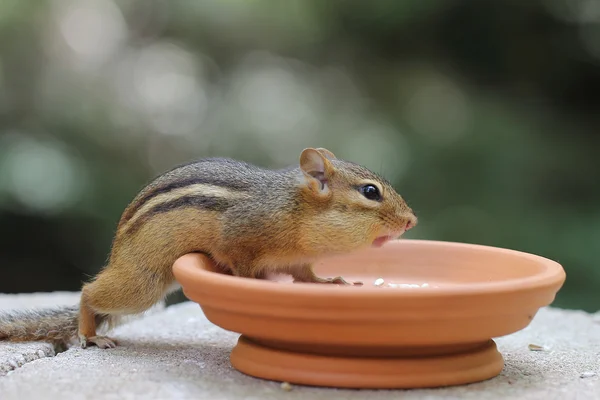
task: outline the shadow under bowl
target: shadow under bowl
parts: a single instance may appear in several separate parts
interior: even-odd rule
[[[504,362],[492,339],[519,331],[528,325],[541,307],[551,304],[565,281],[565,272],[559,263],[532,254],[481,245],[419,240],[395,240],[381,247],[324,259],[315,264],[315,272],[322,277],[342,276],[348,281],[363,281],[363,286],[344,286],[325,284],[293,283],[289,276],[274,276],[264,280],[235,277],[221,272],[209,258],[202,254],[187,254],[176,261],[172,269],[187,298],[200,305],[207,318],[217,326],[242,334],[231,354],[231,363],[237,370],[255,377],[306,385],[353,388],[416,388],[446,386],[471,383],[492,378],[501,372]],[[379,279],[385,282],[378,287],[373,283]]]

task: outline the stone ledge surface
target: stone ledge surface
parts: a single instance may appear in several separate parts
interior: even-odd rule
[[[213,325],[205,318],[197,305],[189,302],[176,305],[117,328],[112,335],[121,342],[119,348],[108,350],[73,348],[54,357],[45,357],[29,362],[0,378],[0,400],[22,399],[126,399],[133,398],[156,399],[327,399],[387,399],[392,398],[415,399],[491,399],[600,399],[600,314],[591,314],[547,308],[540,311],[530,326],[520,332],[495,340],[506,361],[504,371],[497,378],[484,382],[465,386],[436,389],[401,391],[363,391],[317,388],[295,386],[291,392],[284,392],[278,383],[248,377],[234,370],[229,363],[229,354],[238,336]],[[545,351],[532,351],[527,348],[529,344],[544,346]],[[0,344],[0,364],[2,359],[4,344]]]
[[[46,357],[52,357],[56,355],[54,347],[48,343],[39,342],[25,343],[10,343],[0,342],[0,377],[1,377],[31,361]],[[6,310],[67,306],[79,304],[80,292],[53,292],[51,293],[17,294],[0,294],[0,312]],[[160,303],[144,314],[142,317],[164,310],[164,303]]]

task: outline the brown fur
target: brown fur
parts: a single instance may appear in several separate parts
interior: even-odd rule
[[[323,278],[315,276],[310,264],[322,256],[347,252],[370,246],[377,237],[389,235],[399,236],[408,223],[413,226],[418,222],[413,212],[385,179],[359,165],[338,159],[330,151],[323,149],[306,149],[301,154],[299,167],[276,171],[266,170],[244,163],[226,159],[207,159],[178,167],[158,177],[139,193],[123,213],[113,244],[108,264],[93,280],[83,286],[78,317],[74,308],[56,319],[55,329],[42,329],[43,322],[51,319],[51,315],[37,320],[29,318],[19,329],[12,329],[18,318],[0,320],[0,339],[17,340],[61,340],[75,335],[74,323],[78,324],[77,332],[82,345],[95,344],[100,347],[114,347],[113,339],[97,335],[96,330],[100,322],[112,322],[116,317],[144,312],[167,295],[175,283],[171,268],[175,260],[186,253],[201,252],[208,254],[220,265],[239,277],[262,278],[269,271],[289,272],[297,281],[321,283],[346,283],[341,277]],[[365,184],[375,185],[383,195],[382,201],[367,200],[357,188]]]

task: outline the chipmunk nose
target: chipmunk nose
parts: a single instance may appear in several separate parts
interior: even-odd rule
[[[404,229],[407,231],[412,228],[417,224],[417,219],[415,215],[414,217],[410,218],[407,222]]]

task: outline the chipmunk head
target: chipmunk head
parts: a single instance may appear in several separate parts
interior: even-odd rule
[[[387,180],[366,168],[352,162],[337,159],[333,153],[323,148],[307,148],[300,154],[300,167],[304,176],[303,196],[309,209],[313,211],[307,225],[311,231],[302,236],[307,237],[312,247],[325,251],[346,251],[368,246],[379,247],[389,240],[398,238],[417,224],[417,218],[412,210]]]

